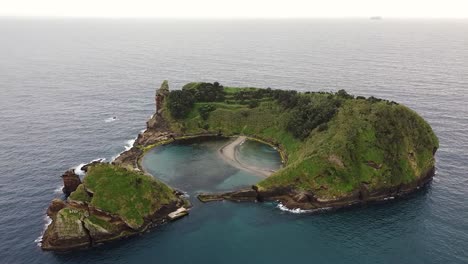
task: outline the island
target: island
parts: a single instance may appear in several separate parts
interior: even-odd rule
[[[177,141],[199,137],[238,137],[232,143],[221,149],[227,161],[236,167],[261,174],[264,179],[249,188],[221,193],[204,193],[197,196],[203,202],[224,200],[261,202],[266,201],[280,202],[284,206],[291,209],[311,210],[334,209],[390,200],[412,193],[430,182],[435,172],[435,154],[439,146],[438,140],[429,124],[413,110],[395,102],[372,97],[353,96],[342,90],[335,92],[299,92],[292,90],[224,87],[218,83],[195,82],[187,84],[178,90],[171,90],[166,80],[156,91],[155,100],[156,106],[155,113],[147,122],[147,129],[138,135],[132,147],[121,154],[111,163],[96,161],[79,168],[86,173],[81,179],[76,170],[69,170],[62,176],[67,200],[53,199],[46,213],[53,220],[44,233],[41,245],[44,250],[66,250],[88,247],[142,233],[152,227],[186,215],[190,206],[182,190],[176,190],[145,172],[141,164],[142,157],[152,148]],[[273,172],[245,166],[237,161],[232,149],[246,138],[253,139],[271,145],[280,153],[283,163],[282,168]]]

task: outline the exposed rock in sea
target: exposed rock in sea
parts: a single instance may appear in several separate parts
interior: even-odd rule
[[[65,194],[65,195],[69,196],[72,192],[76,190],[77,188],[81,183],[80,177],[76,174],[75,173],[73,169],[67,171],[60,177],[62,177],[64,186],[63,189],[62,189]]]

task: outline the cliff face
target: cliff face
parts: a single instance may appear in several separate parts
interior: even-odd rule
[[[76,190],[76,189],[81,183],[81,181],[78,175],[74,173],[74,170],[68,170],[61,176],[63,180],[64,188],[63,186],[63,191],[67,196],[71,194],[72,192]]]
[[[89,247],[108,241],[123,238],[140,233],[152,226],[160,224],[168,220],[168,215],[185,205],[185,201],[176,192],[160,182],[144,174],[113,165],[103,163],[89,166],[83,182],[73,191],[65,202],[57,199],[53,200],[47,211],[48,216],[53,220],[47,228],[43,236],[41,245],[44,250],[68,250]]]

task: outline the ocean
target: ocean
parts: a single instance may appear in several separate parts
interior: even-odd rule
[[[275,20],[157,20],[0,18],[0,208],[0,263],[283,263],[287,262],[332,263],[468,263],[468,135],[468,20],[378,20],[357,19]],[[440,140],[440,148],[437,153],[436,176],[427,188],[407,198],[383,204],[319,214],[296,214],[280,210],[275,204],[241,204],[226,202],[204,204],[192,209],[190,216],[137,237],[89,250],[60,254],[43,251],[36,245],[46,223],[45,212],[53,197],[62,197],[60,175],[67,169],[97,158],[111,159],[120,153],[145,126],[145,122],[154,112],[154,91],[165,78],[174,90],[191,81],[219,81],[222,85],[266,87],[307,91],[333,91],[344,89],[355,95],[375,96],[403,103],[416,111],[430,123]]]

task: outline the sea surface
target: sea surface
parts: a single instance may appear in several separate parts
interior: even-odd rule
[[[290,20],[202,21],[174,20],[24,19],[0,18],[0,263],[320,263],[468,263],[468,20]],[[225,202],[205,204],[194,209],[188,217],[160,227],[141,236],[89,250],[63,254],[41,251],[35,241],[41,234],[46,223],[45,212],[51,199],[62,196],[60,175],[69,168],[97,158],[110,160],[124,150],[126,144],[145,128],[145,122],[154,111],[154,91],[165,78],[175,90],[190,81],[219,81],[222,85],[267,87],[308,91],[333,91],[344,89],[353,94],[380,97],[400,102],[414,109],[430,123],[440,139],[440,148],[437,153],[437,173],[431,185],[408,198],[379,205],[319,214],[296,214],[280,210],[276,204],[235,203]]]

